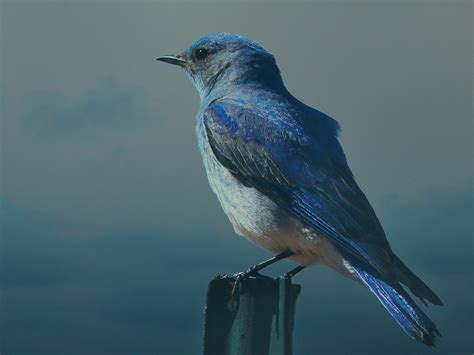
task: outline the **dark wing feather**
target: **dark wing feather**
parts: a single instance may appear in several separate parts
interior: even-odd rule
[[[257,115],[250,110],[233,103],[219,102],[208,107],[204,113],[204,122],[209,143],[218,160],[245,185],[254,187],[277,203],[290,214],[296,217],[318,232],[331,239],[344,255],[350,255],[375,271],[391,279],[389,266],[393,261],[393,256],[381,226],[371,206],[353,178],[337,139],[336,134],[324,120],[330,119],[317,111],[309,111],[310,117],[303,117],[294,113],[290,116],[282,117],[267,111]]]

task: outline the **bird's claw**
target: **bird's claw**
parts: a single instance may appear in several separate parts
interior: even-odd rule
[[[257,269],[254,267],[250,267],[250,268],[243,272],[239,272],[239,273],[233,275],[234,281],[231,294],[231,301],[232,307],[231,307],[234,311],[237,307],[238,301],[238,293],[240,285],[242,282],[250,277],[256,277],[254,278],[264,277],[263,275],[259,274]]]
[[[251,276],[259,276],[258,272],[252,267],[247,270],[243,272],[238,273],[232,276],[235,278],[232,290],[232,298],[235,298],[235,296],[239,288],[241,282],[245,280]]]

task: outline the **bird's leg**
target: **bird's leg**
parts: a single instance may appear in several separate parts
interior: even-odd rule
[[[289,279],[291,278],[298,273],[306,268],[306,266],[304,266],[300,265],[296,267],[283,275],[283,276],[285,279]]]
[[[263,269],[278,261],[289,257],[293,255],[295,253],[290,250],[286,250],[269,259],[251,267],[241,274],[247,275],[248,276],[252,274],[254,274]]]
[[[259,276],[258,272],[264,268],[278,261],[289,257],[295,253],[289,250],[286,250],[269,259],[251,267],[245,271],[235,275],[235,280],[232,291],[232,295],[234,296],[241,282],[242,281],[252,275]]]

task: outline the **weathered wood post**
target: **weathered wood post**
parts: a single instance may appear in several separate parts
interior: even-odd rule
[[[232,289],[235,281],[235,277],[217,277],[209,283],[205,313],[204,348],[204,355],[292,355],[292,335],[296,302],[301,286],[291,284],[291,279],[282,278],[274,279],[267,277],[251,277],[242,281],[236,294],[232,297]]]

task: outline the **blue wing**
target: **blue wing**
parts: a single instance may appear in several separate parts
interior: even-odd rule
[[[328,238],[346,255],[354,257],[361,263],[387,278],[392,279],[390,266],[394,261],[394,256],[390,249],[383,230],[370,204],[354,180],[337,139],[337,123],[326,115],[308,107],[303,111],[293,112],[273,111],[269,110],[259,111],[244,107],[238,103],[221,101],[214,103],[204,111],[204,122],[209,142],[218,160],[244,184],[256,188],[276,202],[289,213]]]

